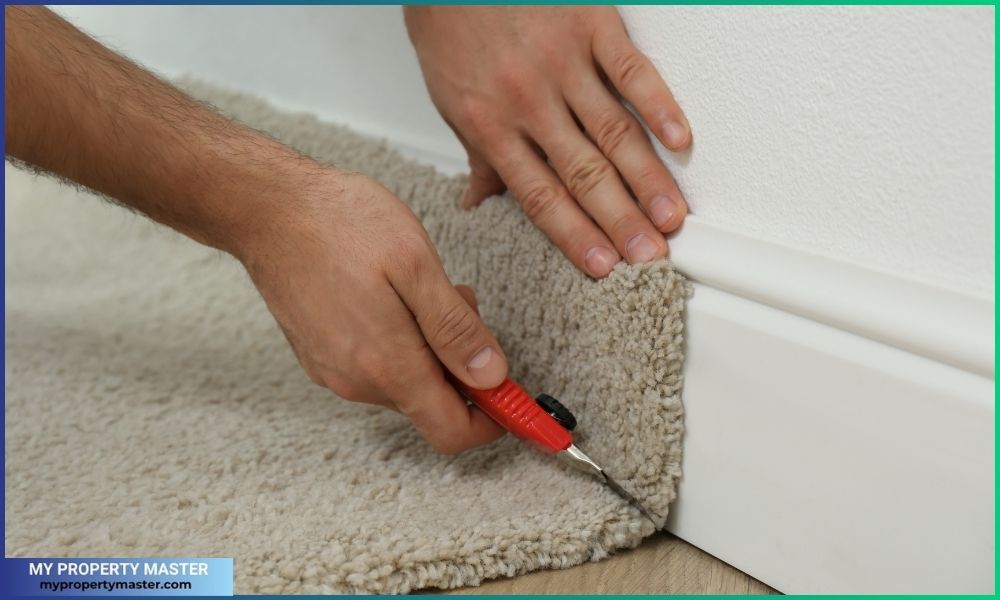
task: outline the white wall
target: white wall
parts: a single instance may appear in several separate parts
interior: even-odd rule
[[[398,6],[52,6],[58,12],[106,44],[158,72],[168,75],[191,74],[244,91],[254,92],[281,106],[318,113],[329,119],[351,123],[356,129],[425,147],[448,156],[464,156],[463,151],[430,102]]]
[[[688,164],[676,171],[698,214],[707,221],[745,230],[751,234],[991,296],[994,276],[994,8],[891,7],[627,8],[627,20],[636,43],[650,54],[672,84],[695,129],[696,146]]]
[[[667,158],[700,221],[742,231],[757,239],[793,246],[987,298],[994,294],[994,7],[624,7],[622,11],[632,36],[660,67],[691,119],[696,139],[692,152]],[[461,148],[430,105],[397,7],[107,7],[60,7],[61,12],[114,47],[167,74],[187,72],[258,93],[286,107],[313,111],[364,130],[446,155],[461,156]]]

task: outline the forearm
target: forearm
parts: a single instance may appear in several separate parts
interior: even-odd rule
[[[40,7],[6,7],[6,149],[11,156],[85,185],[114,198],[206,244],[234,252],[239,240],[267,227],[286,190],[281,187],[320,169],[317,165],[263,135],[224,118],[94,41],[47,9]]]

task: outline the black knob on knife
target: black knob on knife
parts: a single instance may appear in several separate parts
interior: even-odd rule
[[[577,421],[575,417],[566,407],[553,397],[546,394],[540,394],[535,400],[538,405],[568,431],[572,431],[577,426]]]

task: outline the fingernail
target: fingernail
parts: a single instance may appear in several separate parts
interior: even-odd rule
[[[679,147],[684,144],[688,135],[688,128],[683,124],[676,121],[668,121],[663,126],[663,135],[666,142],[669,147],[674,148]]]
[[[468,363],[467,368],[474,381],[479,385],[486,386],[495,385],[500,382],[496,380],[503,374],[498,375],[496,372],[498,368],[502,368],[501,361],[498,360],[496,352],[489,346],[485,346],[478,351],[473,356]]]
[[[468,368],[471,370],[483,369],[490,361],[494,355],[493,351],[488,345],[479,350],[468,363]]]
[[[617,253],[610,249],[605,247],[593,247],[586,252],[585,259],[585,264],[587,268],[594,277],[603,277],[610,273],[619,259]]]
[[[657,196],[650,201],[649,208],[650,216],[656,226],[662,228],[669,224],[671,220],[677,212],[677,204],[667,196]]]
[[[626,252],[631,263],[644,263],[653,260],[658,252],[658,248],[654,241],[644,234],[638,234],[629,240],[626,246]]]

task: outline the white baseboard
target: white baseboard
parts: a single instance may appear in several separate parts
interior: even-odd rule
[[[757,239],[701,221],[692,215],[671,241],[671,256],[679,269],[694,280],[722,290],[947,364],[989,377],[994,377],[994,304],[992,299],[970,295],[857,264]]]
[[[782,591],[792,593],[994,593],[994,380],[698,284],[688,308],[688,339],[684,393],[686,417],[683,477],[668,527],[679,536]]]
[[[967,295],[851,263],[755,239],[702,222],[694,215],[671,241],[672,259],[696,284],[689,307],[684,396],[686,423],[683,480],[667,527],[681,537],[784,592],[994,593],[994,300]],[[458,159],[409,144],[399,145],[403,153],[453,174],[465,170]]]

